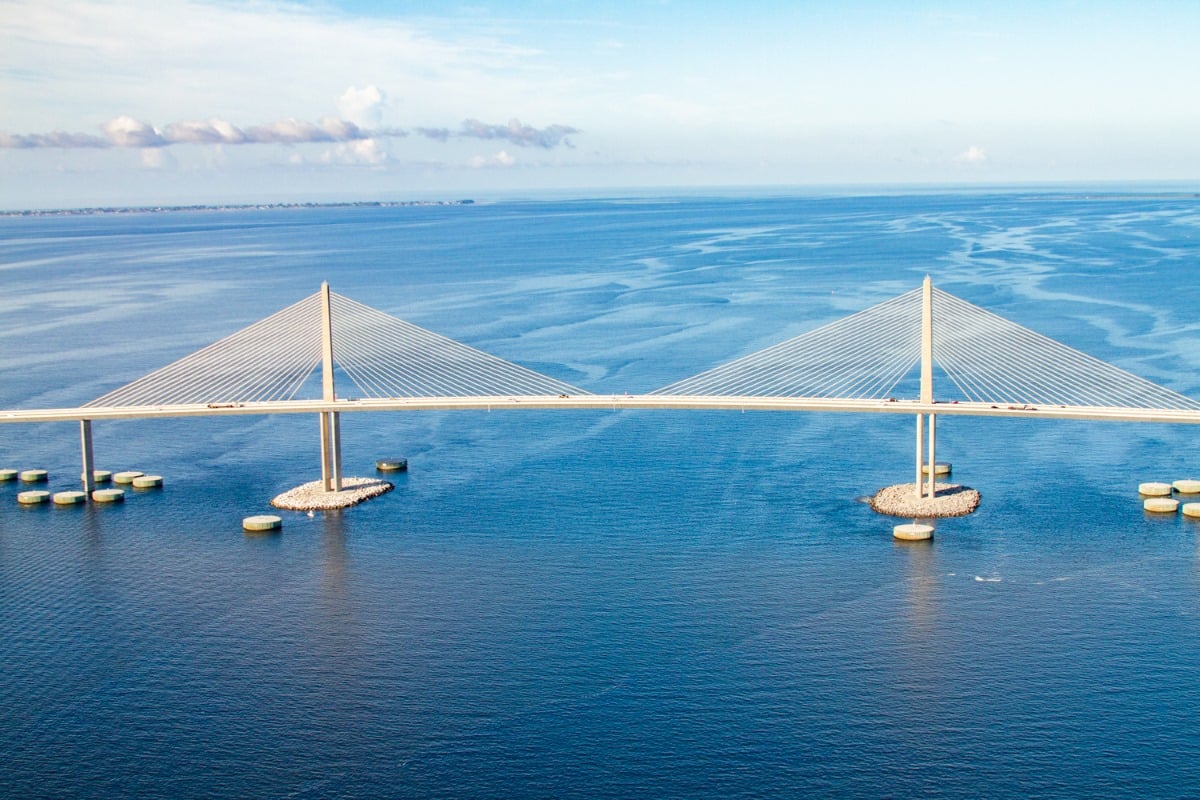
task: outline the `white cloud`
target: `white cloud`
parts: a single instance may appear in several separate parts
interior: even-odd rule
[[[382,110],[385,100],[385,95],[376,85],[369,85],[361,89],[352,86],[347,89],[338,100],[338,109],[342,118],[364,128],[378,128],[382,123]]]
[[[954,160],[958,163],[969,165],[979,165],[988,161],[988,156],[984,148],[977,145],[971,145],[968,149],[956,156]]]
[[[334,163],[368,165],[379,165],[388,160],[388,154],[375,139],[360,139],[341,143],[324,153],[320,159],[326,163]]]
[[[188,121],[169,124],[165,129],[163,135],[166,140],[172,143],[234,144],[246,142],[245,134],[235,126],[225,120],[217,119],[212,119],[206,122]]]
[[[271,143],[292,144],[327,141],[344,141],[365,138],[356,125],[347,121],[328,117],[322,119],[317,123],[291,118],[284,119],[265,125],[247,129],[246,133],[248,140],[257,143]]]
[[[159,133],[149,124],[135,119],[129,116],[119,116],[108,121],[103,127],[104,132],[116,146],[125,147],[155,147],[164,144],[163,140]]]

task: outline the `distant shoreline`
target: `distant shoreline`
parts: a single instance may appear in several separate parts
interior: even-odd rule
[[[472,205],[476,202],[471,199],[455,200],[403,201],[309,202],[242,204],[224,204],[168,205],[128,207],[96,207],[65,209],[0,210],[0,217],[80,216],[99,215],[116,215],[208,211],[277,210],[288,209],[371,208],[417,207],[428,206],[457,206]]]
[[[829,197],[963,195],[1065,195],[1099,201],[1137,197],[1152,199],[1200,199],[1195,181],[1161,182],[1140,182],[1115,182],[976,184],[857,184],[767,187],[759,186],[683,187],[635,187],[583,190],[550,190],[541,192],[488,196],[483,199],[380,201],[330,201],[190,204],[180,205],[99,206],[51,209],[0,209],[0,218],[141,214],[183,212],[310,209],[432,207],[468,206],[479,203],[535,201],[546,202],[587,200],[597,201],[618,200],[648,201],[699,198],[732,199],[793,197],[802,198]]]

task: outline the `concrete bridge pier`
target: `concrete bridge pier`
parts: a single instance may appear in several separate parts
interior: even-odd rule
[[[936,414],[916,414],[916,445],[914,495],[918,500],[923,497],[934,498],[936,490],[935,484],[936,446]],[[925,429],[925,420],[928,416],[928,474],[926,479],[925,470],[926,461],[924,457],[924,450],[926,442]]]
[[[923,495],[923,473],[924,453],[923,449],[924,443],[924,414],[918,413],[916,416],[916,445],[914,491],[914,497],[920,499]]]
[[[91,419],[80,419],[81,433],[82,471],[81,477],[83,490],[89,497],[95,487],[94,474],[94,458]]]
[[[325,492],[339,492],[342,488],[342,466],[340,436],[340,412],[320,412],[320,420],[322,483]]]
[[[928,466],[928,488],[927,497],[932,500],[936,495],[935,481],[936,481],[936,414],[928,414],[928,449],[929,453]]]

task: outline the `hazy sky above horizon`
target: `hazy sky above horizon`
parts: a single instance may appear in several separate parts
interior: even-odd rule
[[[0,0],[0,208],[137,204],[442,198],[559,189],[672,186],[1200,180],[1200,58],[1200,2],[835,2],[566,0],[454,3],[354,0],[220,2],[207,0]]]

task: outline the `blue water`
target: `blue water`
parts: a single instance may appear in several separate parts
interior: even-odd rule
[[[904,546],[860,498],[912,475],[913,420],[876,414],[498,411],[343,414],[346,473],[372,475],[376,457],[408,456],[411,468],[388,495],[336,514],[286,513],[281,535],[243,536],[241,517],[268,512],[272,495],[319,475],[317,420],[298,416],[95,423],[97,467],[163,473],[167,486],[111,507],[18,507],[19,484],[0,484],[0,795],[15,797],[1194,797],[1200,794],[1200,526],[1182,517],[1144,514],[1136,483],[1200,476],[1191,426],[941,418],[938,457],[984,496],[976,515],[939,522],[934,542]],[[319,285],[596,393],[646,392],[914,288],[927,273],[939,288],[1188,395],[1200,398],[1200,199],[1192,195],[974,194],[510,202],[453,207],[305,209],[0,219],[0,408],[76,406],[312,293]],[[77,425],[0,425],[0,467],[50,469],[52,490],[74,488],[79,469]]]

